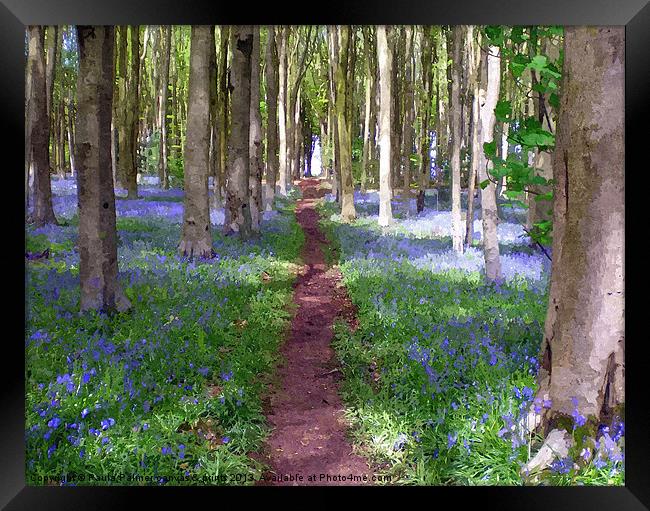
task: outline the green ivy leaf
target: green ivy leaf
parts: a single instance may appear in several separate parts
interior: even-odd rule
[[[484,153],[488,158],[496,156],[497,145],[495,140],[491,142],[483,144]]]
[[[481,189],[485,189],[490,183],[490,180],[488,179],[485,180],[480,183],[480,185]]]
[[[540,72],[547,66],[548,58],[544,55],[535,55],[537,56],[533,57],[528,66],[530,68]]]
[[[512,122],[512,114],[511,101],[502,101],[498,102],[495,108],[495,115],[497,120],[501,122]]]

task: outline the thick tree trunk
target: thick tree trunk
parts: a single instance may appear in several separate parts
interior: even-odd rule
[[[76,134],[76,151],[78,167],[79,223],[79,237],[78,242],[80,258],[79,270],[81,294],[80,307],[82,311],[90,309],[125,311],[131,305],[122,292],[118,282],[117,238],[115,205],[110,152],[111,107],[113,92],[113,72],[114,28],[109,26],[77,26],[77,33],[79,48],[79,70],[77,86],[78,110]]]
[[[229,217],[229,222],[224,227],[224,233],[238,232],[241,240],[248,240],[251,235],[251,214],[249,190],[250,158],[249,140],[250,136],[251,76],[251,60],[253,45],[253,29],[252,25],[231,26],[232,63],[231,67],[232,101],[232,128],[230,136],[228,167],[228,178],[226,184],[226,207]]]
[[[482,77],[479,94],[480,110],[479,115],[481,126],[482,144],[492,142],[494,127],[496,119],[494,111],[499,95],[500,80],[499,57],[499,48],[491,45],[483,58],[482,69]],[[481,200],[483,232],[483,242],[486,276],[489,281],[497,281],[501,279],[501,266],[497,232],[498,217],[496,202],[496,191],[494,183],[490,181],[486,187],[481,189]],[[478,173],[479,183],[488,180],[488,170],[492,168],[492,163],[488,161],[481,146]]]
[[[390,124],[390,118],[392,98],[392,51],[388,42],[387,26],[377,26],[377,53],[379,72],[380,101],[379,118],[380,174],[380,208],[378,221],[380,226],[388,226],[393,220],[391,202],[391,186],[392,140],[392,132]]]
[[[538,380],[539,384],[538,397],[552,400],[552,406],[543,413],[542,425],[545,432],[560,426],[561,418],[570,419],[575,412],[599,422],[608,422],[613,415],[622,413],[624,401],[624,142],[624,27],[566,27],[564,43],[564,67],[561,103],[553,165],[554,173],[553,258],[548,310]]]
[[[263,171],[262,150],[262,122],[260,110],[260,27],[256,25],[253,28],[253,40],[251,62],[250,95],[250,132],[249,137],[250,157],[250,178],[249,176],[251,227],[253,232],[259,233],[261,219],[263,211],[262,196],[262,175]]]
[[[185,195],[182,234],[179,250],[182,255],[190,257],[212,257],[212,243],[208,191],[209,145],[210,130],[209,125],[210,92],[209,85],[210,72],[209,67],[211,38],[209,25],[192,26],[191,35],[187,131],[184,155],[184,183]]]
[[[351,134],[350,134],[348,114],[346,105],[349,100],[351,84],[346,80],[348,63],[350,38],[349,37],[350,26],[338,26],[337,30],[339,39],[337,59],[335,61],[336,103],[338,136],[340,160],[339,168],[340,172],[341,218],[343,222],[350,222],[356,218],[356,212],[353,199],[354,190],[352,176]]]
[[[462,65],[461,58],[461,53],[463,42],[463,26],[453,26],[452,43],[452,49],[453,57],[451,86],[452,84],[451,103],[451,115],[452,133],[451,140],[452,148],[451,153],[452,229],[452,245],[455,253],[463,253],[464,246],[463,239],[463,228],[461,214],[461,197],[460,168],[461,164],[460,157],[461,136],[460,71]]]
[[[57,223],[53,210],[51,193],[50,172],[50,161],[48,147],[50,125],[47,112],[46,67],[44,48],[44,28],[40,26],[28,26],[28,32],[29,36],[28,59],[29,74],[31,78],[29,105],[28,124],[30,128],[29,139],[31,146],[31,158],[34,171],[34,182],[33,199],[34,209],[32,218],[37,227],[52,223]]]
[[[161,188],[166,189],[169,187],[168,172],[168,147],[167,110],[169,79],[169,74],[171,51],[171,35],[172,27],[168,26],[162,26],[164,41],[162,53],[162,69],[160,75],[160,134],[158,170]]]
[[[277,48],[275,38],[275,26],[269,26],[268,30],[266,52],[266,65],[265,69],[266,79],[267,126],[266,132],[267,136],[266,150],[267,166],[266,180],[267,194],[266,210],[271,211],[273,207],[279,166],[278,147],[278,59]]]
[[[279,76],[278,109],[279,145],[279,183],[278,194],[282,196],[287,196],[289,185],[288,152],[287,111],[287,48],[288,42],[287,27],[281,26],[278,31],[278,44],[279,68],[278,72]]]

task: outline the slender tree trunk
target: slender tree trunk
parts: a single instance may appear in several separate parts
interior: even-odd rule
[[[461,57],[461,53],[463,42],[463,27],[458,25],[453,27],[452,42],[452,51],[453,55],[452,74],[451,112],[452,134],[451,166],[452,210],[452,245],[455,252],[459,253],[463,253],[464,246],[463,239],[463,228],[461,214],[461,197],[460,168],[461,164],[460,157],[461,134],[460,77],[460,69],[462,65]]]
[[[249,179],[250,197],[251,228],[254,233],[259,233],[263,210],[262,197],[262,175],[263,171],[262,150],[262,122],[260,110],[260,27],[256,24],[253,28],[253,38],[251,62],[250,95],[250,128],[249,141],[250,175]]]
[[[137,199],[137,185],[138,163],[137,155],[138,151],[139,102],[139,69],[140,63],[139,46],[139,25],[130,26],[131,44],[130,48],[131,54],[128,101],[127,102],[129,110],[127,117],[129,121],[127,128],[127,135],[130,139],[130,153],[125,156],[131,160],[127,167],[127,198],[132,199]]]
[[[212,208],[216,209],[221,207],[221,198],[218,192],[219,186],[219,176],[220,150],[219,144],[220,140],[218,132],[219,119],[218,106],[218,92],[219,88],[218,83],[217,55],[216,49],[215,26],[213,25],[210,30],[210,72],[209,84],[210,96],[210,137],[209,176],[213,177],[213,192],[211,204]]]
[[[392,161],[392,132],[390,124],[391,119],[392,87],[392,73],[393,59],[392,50],[389,45],[387,31],[391,30],[385,26],[377,26],[376,30],[377,36],[377,53],[379,72],[380,100],[379,119],[380,170],[380,208],[378,221],[380,226],[388,226],[393,220],[391,202],[391,173],[390,169]]]
[[[80,258],[79,270],[81,294],[80,307],[82,311],[91,309],[124,311],[130,307],[129,301],[123,294],[118,282],[117,238],[116,225],[115,198],[111,173],[110,140],[111,119],[112,115],[114,28],[110,26],[77,26],[77,35],[79,47],[79,70],[77,86],[78,110],[76,136],[76,152],[78,160],[79,220],[79,237],[78,241]]]
[[[420,152],[420,173],[418,197],[416,202],[417,212],[419,213],[423,211],[424,207],[425,190],[429,184],[430,170],[430,146],[429,125],[431,100],[430,95],[432,87],[432,75],[431,70],[432,60],[431,37],[428,27],[422,27],[420,44],[421,50],[421,61],[422,91],[420,103],[421,119]],[[436,144],[438,144],[438,138],[436,138]],[[437,156],[439,159],[439,150]]]
[[[168,139],[167,116],[168,91],[169,87],[169,74],[171,54],[171,38],[172,26],[162,26],[164,40],[162,54],[162,67],[160,75],[160,132],[159,155],[159,165],[158,169],[161,187],[165,189],[169,188],[168,169]]]
[[[58,149],[57,142],[57,130],[56,117],[53,112],[54,88],[56,64],[59,56],[59,31],[58,26],[43,27],[45,34],[45,56],[46,66],[45,70],[46,92],[46,108],[49,127],[48,151],[51,151],[50,164],[57,169],[57,153]]]
[[[279,79],[278,105],[279,149],[279,185],[278,194],[282,196],[287,196],[289,186],[288,161],[287,107],[287,48],[288,42],[287,27],[281,26],[278,31]]]
[[[625,399],[624,384],[624,214],[624,27],[566,27],[564,42],[564,68],[560,111],[553,165],[554,172],[553,257],[549,301],[538,381],[538,398],[552,400],[552,406],[544,412],[541,424],[545,432],[560,426],[560,419],[571,420],[575,411],[596,423],[608,423],[614,415],[621,414]]]
[[[266,65],[265,69],[266,79],[267,126],[267,142],[266,147],[267,169],[266,179],[267,187],[267,192],[266,210],[271,211],[273,207],[279,166],[278,147],[278,64],[279,66],[275,34],[275,28],[272,24],[268,29],[266,52]]]
[[[403,157],[404,177],[403,182],[404,194],[406,201],[410,201],[411,196],[410,189],[412,170],[411,156],[413,152],[414,140],[414,129],[413,127],[415,119],[414,104],[414,72],[412,64],[413,56],[414,27],[408,26],[405,28],[406,34],[405,65],[405,78],[404,110],[405,116],[403,126]]]
[[[251,214],[249,190],[250,158],[249,140],[250,135],[251,75],[251,58],[253,46],[253,25],[231,26],[231,43],[233,51],[233,56],[231,68],[232,98],[232,129],[229,147],[228,171],[230,176],[227,180],[226,207],[229,212],[229,223],[223,227],[226,233],[238,232],[241,240],[248,240],[251,235]]]
[[[74,140],[73,125],[74,107],[71,93],[69,93],[68,100],[67,131],[67,138],[69,154],[71,175],[73,179],[76,174],[76,169],[74,153]]]
[[[220,28],[220,48],[218,68],[219,76],[219,99],[218,103],[219,115],[219,124],[218,128],[219,136],[219,141],[220,161],[218,169],[218,183],[215,181],[215,195],[221,196],[221,189],[225,184],[225,180],[227,160],[228,121],[229,89],[227,81],[228,47],[229,31],[229,27],[221,25]]]
[[[494,111],[499,95],[500,80],[499,57],[499,47],[491,46],[483,58],[482,77],[479,94],[481,131],[483,144],[492,142],[494,127],[496,119]],[[497,231],[498,218],[496,202],[496,192],[494,183],[490,181],[486,187],[481,189],[481,200],[483,231],[483,242],[486,276],[489,281],[497,281],[501,279],[501,267]],[[481,183],[488,179],[487,172],[492,166],[481,149],[478,171],[478,178]]]
[[[469,174],[468,191],[468,202],[466,220],[466,234],[465,241],[467,246],[471,246],[473,241],[474,204],[475,186],[478,169],[481,160],[480,133],[479,104],[479,92],[478,83],[480,56],[480,47],[474,42],[474,27],[469,25],[467,34],[469,62],[468,71],[470,78],[470,87],[472,95],[471,120],[471,165]]]
[[[339,38],[338,56],[335,62],[336,68],[334,73],[336,84],[336,107],[338,122],[337,121],[340,160],[341,219],[345,222],[350,222],[356,218],[356,212],[353,199],[353,192],[351,142],[351,138],[348,121],[348,115],[346,105],[349,100],[347,96],[351,94],[351,84],[346,80],[348,63],[350,38],[349,37],[350,26],[338,26],[337,30]]]
[[[210,35],[211,25],[200,25],[191,27],[190,66],[188,104],[188,118],[186,142],[184,153],[184,185],[185,193],[183,223],[179,252],[183,256],[204,258],[213,256],[208,191],[209,145],[210,134],[209,123],[210,99],[210,46],[212,39]]]
[[[374,142],[371,138],[371,119],[373,107],[375,103],[375,97],[374,68],[372,64],[372,57],[374,50],[372,43],[372,27],[363,27],[365,58],[365,98],[363,142],[363,147],[361,167],[361,191],[366,192],[368,181],[368,169],[370,156],[371,146]]]
[[[47,111],[46,66],[44,48],[44,28],[40,26],[28,26],[29,37],[28,56],[29,75],[31,76],[30,98],[29,102],[31,113],[28,117],[31,121],[30,126],[29,140],[31,144],[32,161],[34,169],[34,182],[33,199],[34,207],[33,220],[37,227],[57,223],[53,210],[51,193],[49,153],[48,149],[49,131],[49,123]]]

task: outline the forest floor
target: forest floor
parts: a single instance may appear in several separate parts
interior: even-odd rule
[[[272,469],[259,484],[296,485],[361,484],[372,477],[366,460],[352,452],[352,447],[346,435],[348,425],[343,416],[344,408],[338,393],[338,380],[341,374],[330,343],[333,337],[333,323],[337,317],[344,317],[354,330],[356,321],[354,308],[342,284],[340,272],[326,264],[322,246],[330,243],[318,227],[319,215],[314,205],[328,190],[320,188],[320,180],[302,180],[300,185],[303,195],[296,208],[296,217],[305,234],[305,242],[302,253],[304,265],[295,286],[293,300],[298,307],[291,325],[289,336],[281,351],[284,361],[278,371],[279,385],[272,389],[268,398],[268,420],[275,429],[267,441],[265,456]]]

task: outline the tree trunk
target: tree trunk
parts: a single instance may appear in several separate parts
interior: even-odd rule
[[[277,46],[275,39],[275,28],[272,24],[268,29],[266,52],[266,65],[265,69],[266,79],[267,126],[267,142],[266,147],[267,169],[266,177],[267,189],[267,195],[266,210],[271,211],[273,207],[279,166],[278,147],[278,62]]]
[[[418,195],[416,203],[417,213],[423,212],[424,204],[425,190],[429,184],[430,172],[430,148],[429,123],[431,103],[432,75],[431,71],[432,59],[432,53],[430,32],[428,27],[422,27],[420,44],[421,50],[421,60],[422,92],[420,102],[421,120],[420,147],[420,174]],[[436,138],[436,147],[438,147],[438,138]],[[436,155],[439,159],[439,150]]]
[[[279,185],[278,194],[282,196],[287,196],[289,184],[288,165],[288,144],[287,121],[287,46],[287,27],[281,26],[278,32],[279,78],[278,106],[279,148]]]
[[[480,58],[480,48],[474,40],[474,27],[470,25],[467,32],[469,62],[468,69],[470,80],[469,88],[472,95],[471,120],[471,165],[469,174],[468,189],[468,202],[466,218],[466,233],[465,242],[467,246],[471,246],[473,241],[474,205],[474,201],[476,178],[481,158],[482,147],[480,145],[479,93],[478,83]]]
[[[483,143],[492,142],[494,127],[496,119],[494,111],[499,95],[500,80],[499,57],[499,47],[491,46],[483,58],[482,69],[482,77],[479,94],[480,108],[479,116],[481,125],[480,129]],[[497,281],[501,279],[501,267],[497,231],[498,218],[496,202],[496,192],[494,183],[490,181],[485,188],[481,188],[481,199],[483,234],[483,242],[486,276],[489,281]],[[488,180],[486,165],[489,171],[492,167],[492,163],[488,161],[481,146],[478,173],[478,178],[481,183]]]
[[[414,129],[413,127],[415,119],[414,104],[414,70],[412,65],[413,57],[414,27],[409,26],[405,27],[406,35],[405,64],[405,72],[404,83],[405,87],[404,104],[403,142],[402,157],[404,170],[403,183],[405,200],[410,201],[411,196],[410,189],[412,170],[412,165],[411,156],[413,152],[414,140]]]
[[[159,154],[159,164],[158,168],[160,184],[163,189],[169,189],[168,168],[168,146],[167,111],[169,80],[169,73],[171,53],[171,35],[172,27],[168,26],[162,26],[164,41],[162,53],[162,69],[160,75],[160,131]]]
[[[560,419],[570,419],[575,412],[595,421],[606,423],[616,414],[621,414],[624,398],[624,102],[624,27],[565,27],[564,66],[561,102],[553,167],[555,173],[553,255],[549,302],[538,380],[539,384],[538,397],[552,400],[552,406],[543,413],[542,425],[545,432],[560,426]]]
[[[211,37],[209,24],[191,27],[190,64],[187,131],[184,155],[184,183],[185,195],[182,234],[179,250],[183,256],[204,258],[213,256],[208,191],[209,145],[210,131],[209,127],[210,93],[209,83],[210,75],[210,49]]]
[[[251,60],[253,45],[253,29],[252,25],[231,26],[231,44],[233,51],[233,56],[231,68],[232,124],[229,147],[228,172],[226,200],[226,208],[229,213],[229,222],[224,227],[224,232],[228,234],[238,232],[241,240],[248,240],[251,235],[251,214],[249,190],[250,158],[249,144],[250,134],[251,76]]]
[[[463,228],[461,214],[461,194],[460,171],[461,120],[460,87],[461,52],[463,43],[463,27],[458,25],[453,27],[452,42],[452,50],[453,56],[451,86],[452,84],[451,103],[451,122],[452,126],[451,147],[451,164],[452,226],[452,242],[453,250],[457,253],[463,253],[464,246],[463,239]]]
[[[364,118],[363,147],[361,167],[361,191],[365,192],[367,188],[368,178],[368,168],[370,156],[371,146],[374,142],[371,138],[371,120],[375,97],[374,68],[372,58],[374,51],[372,44],[372,27],[363,27],[365,58],[365,101]]]
[[[213,192],[211,204],[212,208],[217,209],[221,207],[221,197],[219,191],[220,138],[218,133],[219,117],[218,109],[219,91],[215,32],[215,26],[212,25],[210,31],[209,61],[210,63],[209,80],[210,102],[210,122],[209,120],[210,131],[209,176],[213,176]]]
[[[220,28],[220,47],[218,68],[219,94],[218,108],[219,112],[219,123],[218,127],[219,141],[219,155],[218,178],[215,187],[214,193],[221,198],[221,189],[225,184],[225,179],[227,160],[227,149],[229,90],[227,80],[228,51],[229,27],[221,25]]]
[[[380,226],[387,226],[393,222],[391,202],[391,186],[392,140],[392,132],[390,124],[391,119],[392,87],[392,50],[388,42],[387,26],[377,26],[377,53],[379,72],[380,102],[379,117],[380,174],[380,208],[378,221]]]
[[[37,227],[57,223],[53,210],[51,193],[50,172],[50,161],[48,147],[50,125],[47,112],[46,67],[44,48],[44,28],[40,26],[28,26],[29,37],[28,60],[29,74],[31,78],[30,95],[29,103],[30,109],[28,126],[30,127],[29,140],[31,144],[32,163],[34,170],[34,182],[33,199],[34,209],[32,218]]]
[[[76,174],[76,169],[74,153],[74,140],[73,125],[74,107],[71,94],[70,92],[68,98],[67,131],[67,138],[70,163],[71,176],[74,178]]]
[[[349,126],[348,112],[346,106],[349,100],[348,96],[351,95],[351,84],[346,80],[348,63],[350,38],[349,37],[350,26],[337,26],[339,39],[337,59],[335,61],[336,103],[338,138],[339,144],[340,164],[341,218],[343,222],[350,222],[356,218],[356,212],[353,199],[354,190],[352,176],[351,136]]]
[[[263,210],[262,197],[262,175],[263,171],[262,152],[262,132],[260,106],[260,27],[256,24],[253,28],[253,39],[251,61],[250,98],[250,130],[249,139],[250,177],[249,177],[251,226],[252,232],[259,233]]]
[[[131,44],[130,48],[131,54],[128,100],[127,104],[129,109],[127,116],[129,123],[127,127],[130,140],[130,157],[130,162],[127,167],[127,198],[132,199],[137,199],[137,185],[138,163],[137,157],[138,147],[139,105],[139,72],[140,60],[139,50],[140,46],[139,41],[139,25],[130,26]]]
[[[112,115],[114,28],[110,26],[77,26],[77,33],[79,49],[79,67],[77,87],[78,109],[76,136],[76,151],[78,167],[79,221],[79,236],[78,242],[80,258],[79,270],[81,294],[80,307],[82,311],[93,309],[108,311],[116,310],[123,311],[130,307],[129,301],[123,294],[118,282],[117,242],[115,200],[111,171],[110,142],[111,119]]]

